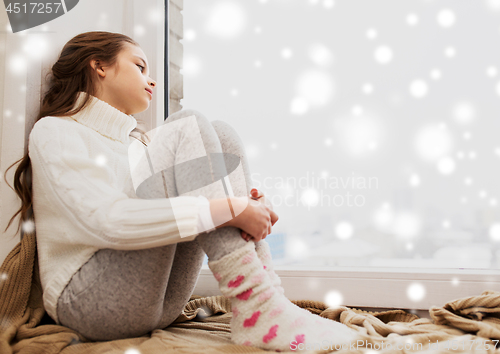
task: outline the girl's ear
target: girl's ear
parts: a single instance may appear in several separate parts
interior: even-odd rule
[[[92,59],[90,62],[90,64],[93,70],[97,72],[98,74],[99,75],[104,78],[106,74],[103,68],[100,64],[99,60]]]

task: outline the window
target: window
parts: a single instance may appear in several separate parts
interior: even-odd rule
[[[274,263],[293,296],[298,298],[341,297],[347,305],[427,308],[461,296],[476,295],[500,285],[492,279],[500,267],[500,199],[499,176],[500,143],[497,136],[500,126],[496,113],[500,107],[500,86],[498,76],[500,47],[492,45],[498,39],[500,8],[491,2],[446,3],[430,1],[364,0],[337,2],[332,0],[206,1],[199,0],[184,3],[183,59],[182,70],[184,90],[181,106],[199,110],[211,120],[222,119],[236,128],[246,146],[254,185],[270,197],[280,219],[267,239],[272,246]]]

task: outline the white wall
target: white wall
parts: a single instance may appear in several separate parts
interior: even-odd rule
[[[18,218],[5,233],[3,232],[10,218],[20,207],[20,201],[14,191],[8,187],[3,179],[3,175],[8,166],[23,156],[27,150],[27,138],[38,112],[42,94],[46,89],[44,77],[56,59],[63,45],[70,39],[79,33],[98,30],[123,33],[131,37],[140,44],[148,59],[150,65],[151,77],[157,81],[156,91],[153,103],[148,110],[135,116],[143,129],[150,130],[164,120],[164,79],[165,5],[163,0],[88,0],[79,2],[75,8],[59,18],[28,30],[13,34],[9,29],[7,14],[3,2],[0,11],[0,169],[2,176],[0,182],[0,264],[19,241],[19,233],[15,234]],[[7,177],[9,184],[13,185],[12,179],[17,165],[9,171]]]

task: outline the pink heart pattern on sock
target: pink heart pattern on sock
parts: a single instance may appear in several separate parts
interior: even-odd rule
[[[305,342],[305,336],[304,334],[300,334],[295,336],[295,342],[294,344],[298,346],[300,344]],[[298,348],[296,347],[294,348],[290,347],[290,350],[294,351]]]
[[[230,288],[234,287],[234,288],[239,286],[244,279],[245,277],[242,275],[238,275],[236,279],[234,280],[229,281],[227,285]]]
[[[248,300],[248,299],[253,292],[253,289],[251,288],[235,296],[240,300]]]
[[[274,293],[275,292],[274,288],[269,288],[269,289],[260,295],[259,294],[258,301],[264,301],[270,298]]]
[[[260,316],[261,312],[259,311],[255,311],[250,318],[245,319],[243,325],[245,327],[253,327]]]
[[[304,325],[306,321],[305,322],[305,317],[301,316],[292,322],[290,326],[292,328],[298,327]]]
[[[243,257],[241,263],[243,264],[247,264],[251,262],[254,258],[255,257],[255,253],[251,253],[247,254],[247,255]]]
[[[253,277],[252,276],[251,282],[254,283],[252,284],[261,283],[264,277],[265,275],[266,277],[266,273],[261,273],[257,275]]]
[[[269,318],[272,318],[280,314],[285,308],[285,304],[283,303],[281,303],[274,309],[269,313]]]
[[[272,326],[269,330],[267,334],[263,336],[263,342],[266,343],[267,343],[277,336],[277,330],[279,326],[277,323],[276,325]]]
[[[240,312],[239,311],[239,310],[235,305],[232,309],[234,319],[235,318],[236,318]]]

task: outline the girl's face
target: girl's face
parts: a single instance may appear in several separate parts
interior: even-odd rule
[[[146,56],[141,48],[125,41],[124,49],[118,55],[117,60],[114,66],[101,66],[97,65],[97,71],[99,75],[99,83],[96,97],[106,102],[126,114],[134,114],[144,111],[148,108],[153,95],[153,88],[157,83],[149,77],[149,66]],[[96,65],[95,61],[91,61],[92,68]]]

